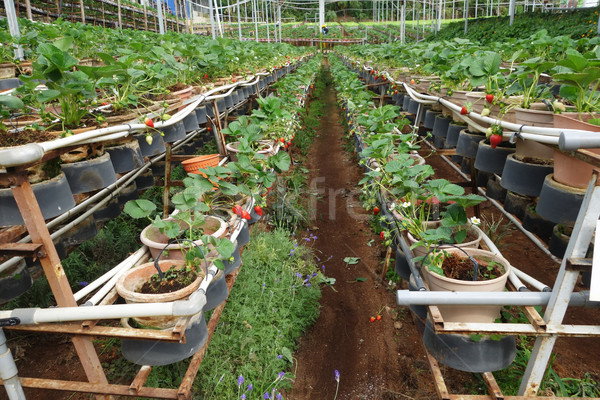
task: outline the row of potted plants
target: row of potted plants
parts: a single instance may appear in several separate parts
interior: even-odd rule
[[[363,189],[364,205],[380,218],[383,229],[381,235],[386,245],[397,246],[397,272],[406,279],[410,278],[411,270],[399,244],[400,239],[409,243],[411,253],[410,258],[420,268],[420,272],[430,290],[485,291],[504,291],[511,265],[499,254],[479,248],[484,235],[478,227],[478,218],[468,216],[468,209],[486,199],[475,194],[466,194],[464,188],[443,179],[433,179],[434,171],[416,151],[422,138],[406,128],[409,122],[400,113],[399,106],[389,105],[376,107],[371,99],[372,95],[359,80],[356,72],[351,70],[352,61],[333,58],[331,64],[340,104],[345,113],[349,134],[357,143],[357,154],[366,172],[360,183]],[[439,306],[445,322],[493,322],[499,315],[500,307],[475,307],[461,310],[457,307]],[[444,362],[459,369],[473,369],[490,370],[504,368],[513,361],[511,357],[499,357],[484,365],[463,365],[451,356],[444,359],[434,348],[429,349]],[[489,339],[478,343],[466,341],[466,348],[489,346]],[[421,310],[420,317],[426,318],[426,310]],[[508,350],[514,355],[514,345]]]

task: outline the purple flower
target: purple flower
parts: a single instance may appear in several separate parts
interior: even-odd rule
[[[292,249],[290,252],[290,256],[293,256],[295,254],[295,250]]]
[[[296,274],[297,278],[301,279],[302,278],[302,274],[301,274],[298,272],[296,272]]]
[[[311,285],[312,284],[308,283],[307,282],[306,287],[310,287]]]
[[[241,374],[238,378],[237,383],[238,383],[238,387],[241,387],[242,383],[243,385],[244,379],[242,375]]]
[[[270,399],[269,393],[267,392],[265,392],[263,398],[264,399]]]
[[[321,267],[324,272],[325,270],[325,265],[321,265],[323,266]]]
[[[246,399],[246,395],[244,394],[242,394],[240,398],[241,400],[245,400]]]
[[[279,380],[283,378],[285,374],[285,372],[281,372],[278,374],[278,378],[276,379],[280,379]]]
[[[311,277],[313,277],[317,276],[317,274],[315,271],[312,275],[311,273]]]
[[[283,357],[283,355],[281,354],[277,356],[278,359],[282,359]]]
[[[297,242],[296,244],[295,242],[294,247],[297,248],[298,246]]]
[[[253,389],[253,385],[251,384],[249,384],[247,388],[248,391],[252,391]]]
[[[276,397],[277,400],[281,400],[282,398],[282,396],[279,392]]]
[[[83,281],[81,282],[77,282],[78,285],[82,286],[86,286],[90,283]]]
[[[340,374],[338,370],[336,369],[334,373],[335,373],[335,379],[339,384],[340,378]]]

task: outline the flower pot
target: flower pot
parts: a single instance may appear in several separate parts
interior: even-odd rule
[[[144,164],[142,155],[139,144],[137,140],[134,140],[124,144],[105,148],[105,151],[110,155],[110,159],[115,173],[123,173],[131,171],[140,167]]]
[[[565,185],[558,182],[553,178],[553,174],[549,174],[545,179],[539,195],[536,211],[539,215],[548,220],[558,224],[574,225],[584,197],[587,189],[578,188]]]
[[[487,180],[486,189],[486,196],[490,198],[504,203],[507,194],[507,190],[502,187],[497,179],[494,177]]]
[[[451,123],[448,126],[448,128],[446,136],[446,145],[450,148],[454,147],[457,145],[459,136],[461,131],[465,129],[465,126],[461,125],[458,125]]]
[[[233,259],[233,261],[228,260],[224,260],[224,265],[225,267],[224,271],[225,275],[229,275],[230,274],[236,270],[241,266],[242,261],[240,253],[240,245],[238,241],[234,241],[235,249],[232,255]]]
[[[218,306],[222,303],[227,299],[229,293],[225,277],[225,273],[219,269],[217,273],[209,285],[207,289],[206,295],[207,301],[203,308],[203,312],[212,310]]]
[[[149,224],[140,234],[140,240],[148,247],[153,258],[159,257],[158,256],[164,248],[169,253],[163,255],[163,259],[176,260],[184,260],[184,252],[193,245],[188,244],[178,243],[167,245],[169,238],[164,234],[159,231],[159,229]],[[220,218],[213,216],[206,216],[205,223],[203,227],[204,234],[210,235],[216,237],[222,237],[226,232],[228,226],[226,222]],[[187,229],[186,223],[182,221],[177,221],[183,229]],[[197,240],[193,242],[197,244],[202,244],[202,240]]]
[[[220,154],[211,154],[207,155],[203,155],[185,160],[181,162],[186,172],[196,174],[200,174],[199,169],[202,169],[210,167],[215,167],[219,165],[220,159]]]
[[[6,79],[15,78],[16,70],[16,66],[12,63],[4,63],[0,64],[0,79]]]
[[[546,176],[552,172],[553,168],[552,162],[538,159],[524,158],[515,153],[507,156],[505,165],[503,171],[501,182],[502,187],[506,189],[523,195],[537,197],[540,193]]]
[[[161,366],[178,362],[190,357],[203,347],[206,342],[208,337],[208,331],[203,311],[192,318],[185,332],[185,343],[173,343],[161,341],[126,339],[121,339],[121,351],[124,358],[131,362],[140,365]],[[121,324],[125,327],[130,327],[127,319],[123,319]]]
[[[152,142],[150,145],[146,140],[146,134],[145,133],[134,135],[134,137],[138,142],[143,157],[148,157],[157,155],[161,154],[165,152],[165,148],[164,141],[160,133],[156,133],[152,134]]]
[[[239,246],[243,246],[249,243],[250,239],[249,226],[246,220],[242,220],[240,223],[244,224],[243,225],[238,235],[237,240]]]
[[[527,140],[517,139],[516,146],[516,155],[522,159],[527,158],[535,160],[553,160],[553,149],[546,145],[536,142],[532,140]]]
[[[192,293],[198,289],[205,275],[203,271],[199,269],[197,277],[192,284],[179,290],[170,293],[158,294],[146,294],[138,292],[141,288],[157,271],[153,262],[149,262],[133,268],[123,274],[118,280],[115,287],[119,295],[126,300],[128,304],[145,303],[149,303],[170,302],[178,300],[186,300]],[[148,317],[133,318],[136,322],[142,325],[154,327],[161,329],[172,328],[177,322],[180,317],[166,316],[154,316]],[[160,269],[164,272],[174,266],[181,268],[185,267],[185,262],[181,260],[161,260],[158,262]]]
[[[75,206],[75,202],[65,174],[61,172],[58,176],[32,185],[33,192],[40,207],[44,219],[48,219],[53,218],[69,210]],[[21,225],[24,223],[10,188],[2,188],[0,191],[0,227],[14,225]]]
[[[480,141],[475,160],[475,168],[481,171],[502,175],[507,157],[517,151],[512,147],[497,146],[494,150],[489,144],[484,141]]]
[[[106,153],[98,158],[71,163],[61,165],[61,169],[64,173],[68,181],[72,194],[87,193],[96,190],[102,189],[116,182],[116,175],[110,157],[110,153]]]
[[[16,263],[16,265],[3,272],[0,276],[0,304],[3,304],[19,296],[27,291],[32,286],[32,279],[27,268],[27,265],[24,258]]]
[[[196,116],[198,124],[205,124],[207,121],[207,107],[204,105],[202,105],[197,108],[196,109]]]
[[[465,281],[449,278],[430,271],[426,266],[421,269],[430,291],[482,292],[500,292],[504,291],[510,270],[510,263],[501,256],[482,249],[463,247],[462,249],[452,248],[443,249],[447,253],[452,254],[457,256],[466,257],[465,251],[470,256],[488,262],[500,263],[504,270],[503,274],[493,279],[477,281]],[[463,306],[453,305],[451,306],[438,306],[443,318],[445,322],[471,322],[492,323],[499,315],[502,306]]]
[[[181,121],[174,124],[161,128],[163,134],[162,138],[165,143],[172,143],[185,138],[186,136],[186,130],[183,122]]]
[[[558,182],[570,186],[578,188],[587,188],[588,184],[592,177],[593,172],[598,169],[587,163],[569,156],[558,150],[554,150],[554,179]],[[567,113],[565,114],[558,114],[554,116],[554,127],[565,129],[577,129],[597,132],[600,136],[600,126],[588,123],[586,121],[597,116],[588,114],[582,115],[575,113]],[[600,148],[586,149],[600,155]]]
[[[259,142],[260,146],[260,150],[256,154],[263,154],[267,157],[273,154],[273,146],[271,142],[266,140],[260,140]],[[237,154],[240,151],[236,148],[239,146],[239,142],[226,143],[226,148],[229,153],[230,157],[232,161],[237,162]]]
[[[514,107],[515,113],[516,123],[524,125],[542,127],[547,127],[551,128],[554,127],[554,113],[551,111],[547,111],[546,105],[542,103],[532,103],[530,109],[525,109],[518,107]]]
[[[23,83],[20,79],[16,78],[0,78],[0,92],[16,88],[22,85]],[[1,75],[1,70],[0,73]]]
[[[439,115],[440,117],[442,113],[429,110],[427,110],[424,115],[423,124],[424,128],[431,130],[434,128],[435,121]]]
[[[479,145],[479,142],[485,139],[485,135],[472,133],[468,132],[465,128],[460,133],[458,139],[456,147],[456,153],[461,156],[475,159]]]
[[[535,212],[535,204],[531,203],[526,207],[525,212],[522,223],[523,227],[530,232],[535,234],[541,239],[547,243],[548,243],[552,235],[552,231],[554,227],[555,223],[544,218]]]
[[[155,180],[151,170],[147,170],[147,171],[139,175],[135,180],[136,185],[138,189],[139,190],[143,190],[148,189],[154,186]]]
[[[183,120],[184,129],[186,133],[188,133],[197,130],[199,127],[199,125],[196,112],[192,112],[186,116]]]
[[[446,138],[448,132],[448,128],[452,120],[441,115],[437,115],[434,122],[432,134],[437,137]]]
[[[476,230],[473,226],[469,226],[468,233],[475,237],[475,239],[466,242],[449,245],[447,244],[441,244],[436,247],[439,249],[446,250],[455,248],[454,246],[462,248],[474,248],[478,247],[482,239],[482,233],[480,230]],[[424,246],[418,246],[412,250],[414,257],[424,256],[428,253],[429,249]],[[427,229],[434,229],[441,225],[441,221],[429,221],[425,223]],[[409,232],[407,232],[407,236],[410,247],[419,241]]]

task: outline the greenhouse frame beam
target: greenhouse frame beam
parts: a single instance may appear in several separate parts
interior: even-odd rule
[[[157,0],[157,6],[159,25],[159,33],[164,36],[165,31],[163,18],[162,1],[163,0]],[[120,20],[120,12],[119,13],[119,22]],[[119,9],[120,10],[120,6]]]
[[[9,29],[10,33],[13,38],[19,38],[20,34],[18,22],[13,0],[4,0],[5,7]],[[14,50],[15,58],[22,60],[24,59],[24,55],[23,50],[21,46],[16,46]]]

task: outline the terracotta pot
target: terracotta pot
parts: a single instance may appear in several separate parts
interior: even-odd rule
[[[545,104],[541,103],[532,103],[530,109],[525,109],[518,107],[514,108],[515,112],[516,122],[518,124],[541,127],[547,127],[551,128],[554,127],[554,113],[551,111],[547,111]]]
[[[591,165],[582,161],[569,156],[558,150],[554,150],[554,179],[558,182],[570,186],[578,188],[586,188],[592,176],[593,172],[600,170]],[[592,118],[598,117],[598,115],[571,113],[563,113],[554,116],[554,127],[564,129],[576,129],[597,132],[600,136],[600,126],[585,122]],[[600,148],[585,149],[600,155]]]
[[[510,263],[502,257],[488,251],[475,248],[462,248],[462,250],[454,248],[444,249],[444,251],[448,253],[466,257],[466,253],[475,258],[479,258],[488,261],[492,261],[501,264],[504,269],[504,274],[496,278],[484,281],[463,281],[449,278],[432,272],[427,268],[422,269],[423,275],[431,291],[483,292],[503,292],[510,272]],[[491,323],[497,318],[502,307],[500,306],[438,306],[443,318],[447,322],[474,322]]]
[[[541,160],[552,160],[553,158],[554,152],[552,148],[546,145],[536,142],[532,140],[527,140],[517,139],[516,146],[516,150],[515,155],[521,159],[525,159],[529,158]]]
[[[197,290],[205,275],[201,269],[198,269],[198,275],[195,281],[187,287],[170,293],[158,294],[145,294],[138,292],[141,288],[157,271],[153,262],[149,262],[134,268],[124,273],[119,279],[116,284],[116,289],[119,295],[125,299],[127,303],[148,303],[169,302],[187,299],[193,292]],[[165,316],[134,318],[135,321],[142,325],[155,327],[162,329],[174,327],[179,317]],[[161,260],[158,264],[163,273],[175,265],[178,269],[185,267],[185,262],[181,260]]]
[[[12,63],[2,63],[4,64],[0,64],[0,79],[5,79],[14,78],[16,73],[16,66]]]
[[[199,169],[210,167],[215,167],[219,164],[220,160],[220,154],[211,154],[207,155],[203,155],[186,160],[181,163],[187,173],[200,174]]]

